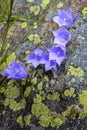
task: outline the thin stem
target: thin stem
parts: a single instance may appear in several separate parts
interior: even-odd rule
[[[3,41],[1,49],[1,53],[3,54],[3,51],[6,44],[7,35],[9,30],[10,24],[10,20],[12,13],[12,9],[14,0],[10,0],[10,7],[8,17],[7,21],[7,25],[5,33],[3,37]],[[3,57],[3,56],[2,55],[2,57]]]

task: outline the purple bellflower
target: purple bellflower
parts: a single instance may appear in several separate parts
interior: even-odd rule
[[[23,65],[14,61],[13,60],[10,66],[5,68],[5,71],[1,73],[3,76],[7,76],[8,79],[20,79],[28,77],[27,76],[27,72],[24,66],[21,66]]]
[[[55,30],[54,29],[53,34],[55,38],[54,39],[54,43],[59,45],[66,46],[66,44],[70,42],[71,40],[71,33],[67,30],[64,28],[59,29],[61,30]]]
[[[28,59],[26,63],[32,63],[32,64],[36,69],[37,67],[40,63],[43,53],[44,54],[42,50],[40,49],[35,49],[30,55],[29,53]]]
[[[50,48],[47,49],[49,53],[49,60],[53,60],[57,62],[56,63],[60,66],[64,59],[66,59],[66,48],[62,46],[57,45],[57,46]]]
[[[70,8],[66,10],[67,11],[60,9],[58,9],[58,16],[53,17],[53,21],[54,21],[61,27],[71,27],[73,23],[72,9],[73,8]]]
[[[55,71],[56,69],[56,60],[49,60],[49,54],[44,54],[41,59],[41,62],[40,63],[45,65],[45,71],[48,71],[52,69],[52,67]]]

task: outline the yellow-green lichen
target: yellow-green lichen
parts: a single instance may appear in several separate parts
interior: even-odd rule
[[[40,83],[39,82],[37,86],[38,90],[42,90],[43,83],[41,82]]]
[[[46,6],[50,3],[50,0],[42,0],[41,6],[43,9],[47,7]]]
[[[31,121],[31,117],[33,116],[29,115],[25,115],[24,118],[25,126],[30,126]]]
[[[60,101],[60,94],[56,92],[57,93],[49,94],[47,95],[47,99],[50,100],[55,100]]]
[[[22,116],[18,116],[16,122],[17,120],[18,125],[19,124],[22,128],[24,124],[23,123],[23,117]]]
[[[68,107],[67,110],[62,112],[62,115],[64,118],[70,115],[70,112],[73,106],[74,105],[72,105]]]
[[[85,15],[87,15],[87,7],[84,7],[83,11],[82,9],[82,14]]]
[[[11,99],[13,99],[19,96],[20,94],[19,88],[15,87],[9,87],[11,88],[7,88],[7,89],[4,94],[5,94],[5,97]]]
[[[82,119],[87,118],[87,108],[85,110],[84,108],[81,112],[80,110],[79,116],[79,119]]]
[[[44,104],[42,103],[36,103],[38,104],[33,104],[32,107],[32,114],[36,116],[36,118],[39,118],[40,115],[48,115],[49,111],[48,107]]]
[[[32,14],[33,12],[36,17],[39,13],[40,11],[40,6],[35,5],[30,7],[30,11]]]
[[[57,8],[59,8],[63,7],[63,2],[59,2],[57,5]]]
[[[30,86],[28,87],[27,87],[24,93],[24,97],[28,97],[31,91],[32,90]]]
[[[73,84],[75,82],[75,78],[72,78],[71,81]]]
[[[34,39],[34,34],[30,34],[28,37],[29,41],[33,41]]]
[[[34,44],[36,44],[36,45],[40,43],[41,41],[40,37],[36,34],[34,36]]]
[[[33,29],[37,29],[38,28],[38,24],[35,22],[33,25]]]
[[[71,65],[70,65],[68,69],[67,76],[68,76],[72,75],[78,77],[82,77],[86,74],[85,73],[80,67],[76,68]]]
[[[48,127],[50,125],[52,118],[52,116],[47,115],[43,115],[42,114],[41,119],[39,122],[40,125],[44,127]]]
[[[27,0],[27,2],[31,3],[35,0]]]
[[[27,27],[27,22],[22,22],[21,27],[23,29]]]
[[[64,92],[64,96],[68,97],[72,97],[76,95],[74,95],[75,90],[72,86],[70,89],[66,89]]]
[[[6,63],[6,65],[9,66],[13,60],[15,61],[16,60],[16,56],[14,52],[7,58]]]
[[[87,90],[82,90],[82,94],[79,94],[79,98],[80,102],[83,106],[83,108],[87,108]]]
[[[51,126],[53,127],[57,127],[57,130],[64,122],[64,120],[62,118],[58,117],[54,118],[53,118],[51,122]]]
[[[34,85],[37,84],[37,78],[36,77],[31,79],[31,83]]]

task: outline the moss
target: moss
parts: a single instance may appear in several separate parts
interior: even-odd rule
[[[82,77],[86,74],[85,73],[80,67],[76,68],[75,68],[71,65],[70,65],[68,70],[67,75],[68,76],[72,75],[78,77]]]
[[[57,93],[49,94],[47,95],[47,99],[50,100],[55,100],[60,101],[60,94],[56,92]]]
[[[19,124],[22,128],[24,124],[23,123],[23,118],[24,117],[20,116],[16,118],[18,119],[16,120],[18,124]]]
[[[25,115],[24,118],[25,126],[30,126],[30,122],[32,121],[30,121],[32,116],[30,115]]]
[[[76,95],[74,95],[75,90],[72,86],[70,89],[66,89],[64,92],[64,96],[68,97],[72,97]]]

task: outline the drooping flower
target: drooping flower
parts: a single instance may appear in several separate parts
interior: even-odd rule
[[[19,62],[12,61],[11,65],[5,68],[5,71],[1,73],[3,76],[7,76],[8,79],[20,79],[28,77],[27,76],[27,72],[25,68],[22,64],[18,63]]]
[[[64,27],[62,26],[67,27],[71,27],[73,23],[72,9],[73,8],[70,8],[66,10],[67,11],[60,9],[58,9],[58,16],[53,17],[53,21],[55,21],[60,27]]]
[[[50,53],[46,54],[43,55],[40,63],[45,65],[45,71],[48,71],[52,69],[56,70],[56,60],[49,60],[49,54]]]
[[[26,63],[32,63],[32,64],[36,69],[37,67],[40,63],[43,53],[44,54],[42,50],[40,49],[35,49],[30,55],[29,53],[28,59]]]
[[[54,39],[54,43],[59,45],[66,46],[66,44],[70,42],[71,40],[71,33],[67,30],[64,28],[59,29],[61,30],[55,30],[54,29],[53,34],[55,38]]]
[[[49,53],[49,60],[55,60],[58,65],[60,66],[64,59],[66,59],[66,48],[62,46],[58,46],[60,45],[47,49]]]

